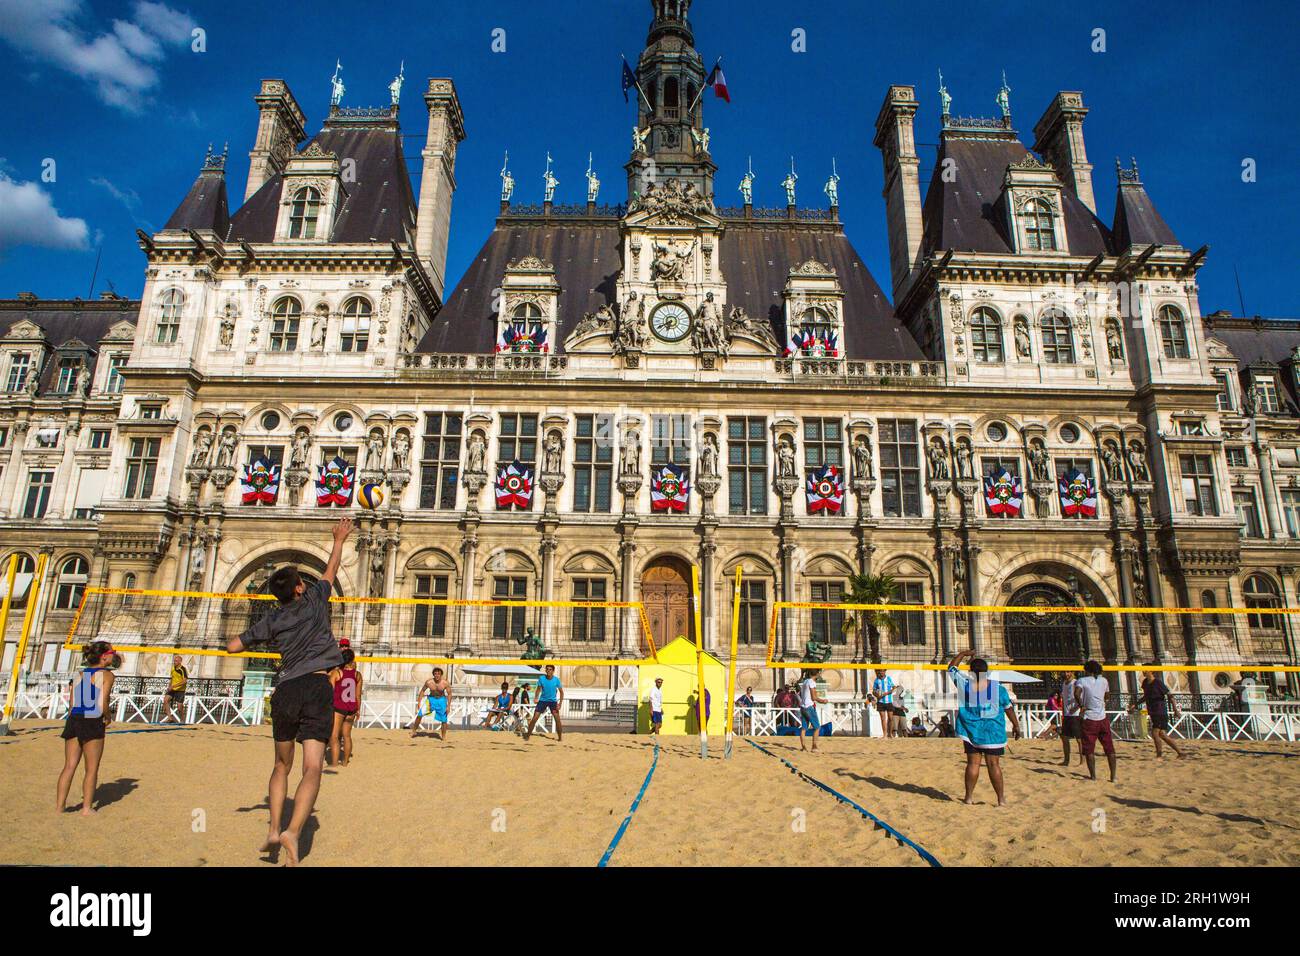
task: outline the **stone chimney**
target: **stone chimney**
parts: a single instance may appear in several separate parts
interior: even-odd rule
[[[915,148],[913,124],[918,105],[913,86],[890,86],[877,118],[874,145],[881,150],[884,167],[884,184],[883,195],[886,201],[893,297],[895,304],[899,301],[919,262],[923,235],[922,207],[919,183],[919,162]]]
[[[246,201],[270,178],[281,171],[299,143],[305,138],[305,117],[284,80],[268,79],[262,81],[260,92],[254,99],[259,108],[259,119],[255,147],[249,152],[250,165],[244,200]]]
[[[1064,186],[1072,191],[1089,210],[1096,214],[1096,207],[1091,176],[1092,165],[1087,161],[1082,126],[1089,109],[1083,106],[1081,93],[1076,91],[1063,91],[1058,93],[1034,128],[1035,142],[1033,148],[1053,167]]]
[[[465,138],[462,112],[453,82],[447,78],[430,78],[424,98],[428,109],[428,128],[426,144],[422,152],[423,166],[419,197],[415,246],[416,254],[428,268],[437,294],[441,298],[444,288],[452,199],[455,188],[454,170],[457,145]]]

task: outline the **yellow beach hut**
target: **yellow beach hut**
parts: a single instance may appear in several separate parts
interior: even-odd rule
[[[663,677],[664,718],[661,733],[665,735],[697,735],[699,731],[697,699],[697,649],[695,644],[679,636],[658,651],[658,663],[639,667],[636,732],[648,733],[650,729],[649,695],[657,678]],[[725,731],[727,669],[723,662],[706,651],[703,655],[705,683],[709,696],[709,712],[707,730],[710,735],[722,735]]]

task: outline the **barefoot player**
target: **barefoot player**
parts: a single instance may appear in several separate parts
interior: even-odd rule
[[[174,718],[178,723],[182,722],[176,710],[183,707],[187,689],[188,673],[179,654],[174,656],[169,682],[169,688],[165,696],[166,713],[160,723],[165,723]]]
[[[332,551],[321,579],[309,587],[302,580],[296,567],[286,565],[273,572],[267,585],[280,604],[227,646],[229,653],[238,653],[255,644],[271,642],[282,657],[279,679],[271,702],[275,760],[269,784],[270,825],[263,852],[284,851],[287,866],[297,865],[299,836],[312,811],[319,791],[326,745],[333,725],[333,691],[328,672],[342,664],[342,654],[332,633],[328,603],[346,540],[353,530],[352,519],[344,517],[334,526]],[[281,831],[281,817],[294,757],[295,741],[303,747],[303,772],[293,800],[293,814],[288,827]]]
[[[1153,741],[1157,759],[1163,756],[1162,743],[1172,749],[1178,758],[1183,758],[1183,753],[1169,736],[1171,711],[1175,721],[1179,716],[1179,709],[1172,694],[1162,680],[1150,671],[1144,673],[1141,687],[1150,725],[1150,735]]]
[[[529,739],[540,716],[548,711],[553,715],[558,739],[562,741],[562,724],[560,714],[560,706],[563,701],[563,690],[560,679],[555,674],[555,666],[547,663],[544,675],[538,679],[538,700],[524,736],[525,742]]]
[[[440,739],[445,741],[449,717],[451,698],[451,687],[444,677],[443,668],[435,667],[430,677],[417,692],[417,710],[415,719],[410,729],[412,739],[417,735],[421,720],[425,713],[424,704],[427,700],[428,712],[434,721],[440,723]]]
[[[1007,743],[1006,720],[1010,719],[1015,740],[1021,739],[1021,729],[1007,690],[1001,683],[988,677],[988,664],[970,649],[957,654],[948,664],[948,673],[957,687],[958,699],[956,734],[962,739],[967,759],[964,781],[965,786],[964,803],[972,805],[974,791],[978,781],[981,762],[985,764],[1000,807],[1005,805],[1003,776],[1000,764]],[[957,668],[966,659],[970,660],[968,677]]]

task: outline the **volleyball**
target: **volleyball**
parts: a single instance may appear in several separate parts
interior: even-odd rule
[[[358,495],[358,502],[364,508],[371,510],[378,509],[384,500],[384,494],[381,485],[377,483],[366,483],[361,486]]]

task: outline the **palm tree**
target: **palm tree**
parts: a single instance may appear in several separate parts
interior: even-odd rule
[[[855,573],[848,578],[848,587],[844,599],[845,603],[858,604],[891,604],[897,598],[898,584],[889,574]],[[869,646],[870,659],[872,663],[880,663],[880,636],[883,631],[892,631],[896,623],[891,612],[879,610],[858,610],[845,620],[843,629],[846,633],[855,632],[860,636],[865,629]],[[859,642],[858,653],[860,657],[863,650]]]

